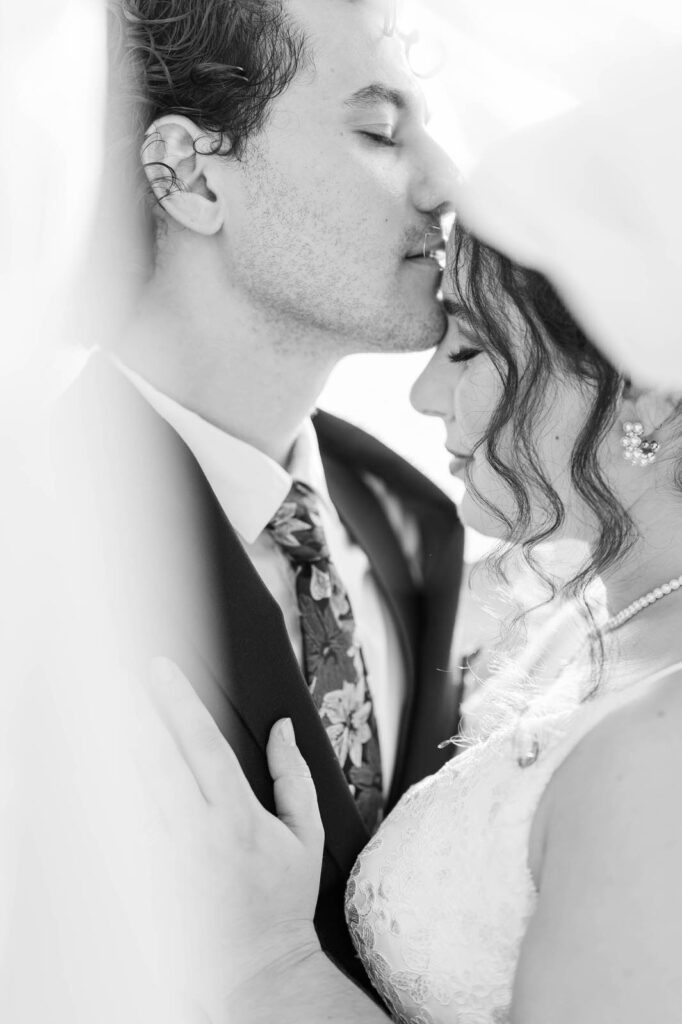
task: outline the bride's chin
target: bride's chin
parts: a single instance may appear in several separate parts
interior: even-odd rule
[[[457,503],[459,519],[465,527],[489,538],[503,541],[507,539],[507,532],[503,523],[489,510],[482,506],[467,488],[464,492],[462,497]]]

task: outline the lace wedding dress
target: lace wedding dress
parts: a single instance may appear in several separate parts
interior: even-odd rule
[[[585,685],[578,678],[562,677],[547,693],[535,698],[525,711],[452,759],[442,770],[409,790],[357,860],[347,886],[346,911],[351,935],[371,980],[399,1024],[507,1024],[514,974],[523,935],[536,904],[537,894],[527,863],[530,831],[536,809],[551,776],[583,736],[609,714],[643,692],[641,688],[682,667],[682,663],[629,687],[603,684],[586,700]]]

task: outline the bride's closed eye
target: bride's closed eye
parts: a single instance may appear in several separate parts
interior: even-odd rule
[[[476,356],[481,353],[481,349],[465,346],[454,352],[450,352],[447,357],[450,363],[460,363],[469,361]]]

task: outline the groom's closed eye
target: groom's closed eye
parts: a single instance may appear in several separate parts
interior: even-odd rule
[[[349,111],[357,113],[356,129],[365,136],[384,145],[394,144],[399,121],[405,117],[426,124],[428,115],[423,98],[418,92],[408,93],[379,82],[374,82],[356,91],[344,101],[344,105]],[[362,115],[375,115],[370,122],[366,121]]]
[[[396,128],[393,124],[387,123],[372,124],[364,125],[358,128],[358,133],[378,144],[388,146],[392,146],[396,145],[396,141],[395,136],[396,132]]]

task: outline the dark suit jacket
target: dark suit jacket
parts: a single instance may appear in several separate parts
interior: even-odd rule
[[[113,656],[144,670],[150,656],[162,653],[174,658],[185,671],[236,752],[253,789],[266,808],[273,810],[272,788],[264,753],[271,724],[280,717],[292,717],[299,746],[315,779],[326,839],[316,924],[323,948],[364,986],[368,983],[352,948],[343,917],[343,890],[353,862],[368,838],[289,643],[280,609],[259,577],[187,446],[107,360],[95,356],[62,401],[59,430],[62,490],[68,500],[74,536],[83,549],[87,580],[82,590],[89,605],[99,602]],[[378,583],[395,620],[407,670],[408,689],[388,810],[411,784],[439,768],[448,757],[436,744],[456,730],[459,694],[450,672],[450,650],[460,581],[463,537],[453,504],[432,483],[370,435],[322,411],[314,419],[331,496],[351,536],[367,552]],[[366,476],[378,479],[419,523],[423,583],[414,584],[405,555]]]

